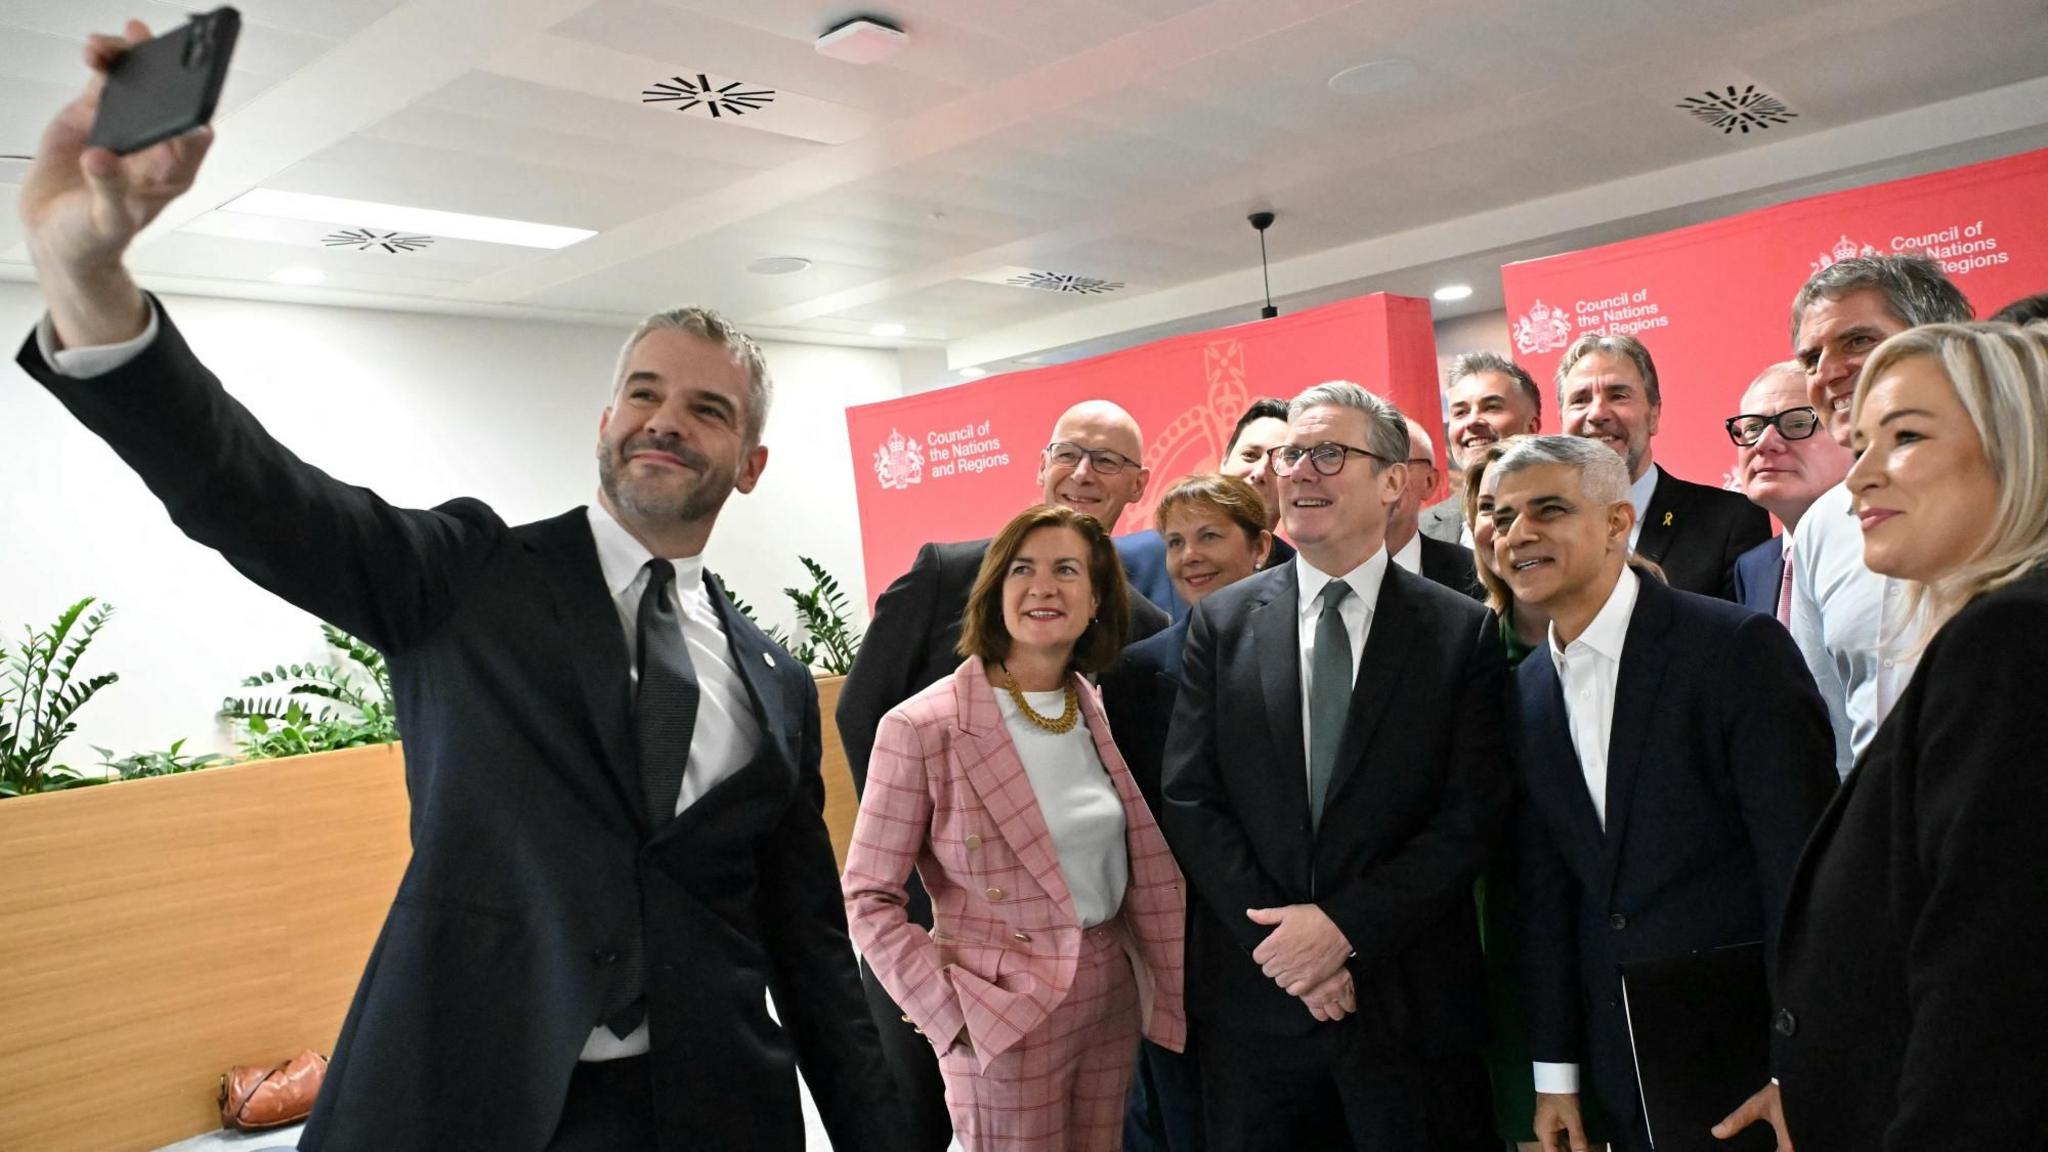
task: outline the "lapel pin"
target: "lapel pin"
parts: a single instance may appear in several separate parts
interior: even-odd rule
[[[1669,527],[1673,525],[1673,513],[1668,511],[1664,515],[1662,522],[1662,526]]]
[[[775,667],[775,662],[771,653],[764,651],[761,654],[765,664],[771,669]]]

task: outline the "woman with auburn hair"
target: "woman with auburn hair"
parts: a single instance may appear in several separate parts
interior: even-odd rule
[[[1171,1050],[1183,1047],[1186,1026],[1181,997],[1185,908],[1181,874],[1110,734],[1087,673],[1100,673],[1115,659],[1129,630],[1130,610],[1122,569],[1107,533],[1088,516],[1047,504],[1019,514],[991,543],[965,608],[958,670],[888,713],[880,726],[842,883],[853,938],[889,993],[937,1052],[956,1135],[967,1152],[1026,1149],[1114,1150],[1121,1144],[1124,1105],[1140,1034]],[[913,866],[931,895],[935,922],[929,934],[906,919],[904,884]]]
[[[1859,458],[1847,478],[1870,569],[1909,583],[1909,625],[1884,638],[1889,659],[1919,659],[1910,679],[1805,847],[1787,899],[1777,956],[1774,1070],[1782,1087],[1767,1087],[1715,1131],[1724,1134],[1761,1117],[1778,1122],[1800,1152],[1863,1152],[1874,1149],[2037,1150],[2048,1146],[2048,768],[2030,683],[2048,627],[2048,332],[2002,324],[1942,324],[1910,329],[1883,342],[1862,368],[1850,412]]]
[[[1267,509],[1260,492],[1244,479],[1201,472],[1182,479],[1164,493],[1154,512],[1155,525],[1164,542],[1166,570],[1176,592],[1191,608],[1215,592],[1259,571],[1272,553],[1273,537],[1267,526]],[[1129,646],[1101,682],[1103,706],[1117,747],[1125,757],[1149,805],[1157,812],[1167,731],[1177,693],[1187,628],[1186,616],[1166,630]],[[1197,1066],[1191,1052],[1176,1053],[1148,1043],[1142,1049],[1129,1101],[1126,1132],[1149,1147],[1170,1152],[1201,1152],[1205,1146]]]

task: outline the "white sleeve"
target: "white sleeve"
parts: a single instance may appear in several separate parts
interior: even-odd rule
[[[119,344],[70,349],[59,349],[54,326],[47,312],[39,321],[35,331],[39,353],[57,374],[76,379],[89,379],[109,373],[124,366],[138,356],[156,339],[159,332],[159,320],[155,303],[151,300],[148,324],[143,332],[133,339]]]
[[[1539,1093],[1550,1094],[1577,1094],[1580,1090],[1580,1070],[1578,1064],[1533,1062],[1534,1090]]]

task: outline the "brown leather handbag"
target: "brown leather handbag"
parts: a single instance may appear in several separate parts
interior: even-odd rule
[[[222,1077],[219,1098],[223,1128],[241,1131],[261,1131],[298,1123],[308,1118],[323,1079],[328,1059],[308,1049],[288,1061],[272,1066],[236,1066]]]

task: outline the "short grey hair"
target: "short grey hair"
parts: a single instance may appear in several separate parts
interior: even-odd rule
[[[1508,357],[1495,352],[1482,350],[1462,353],[1454,358],[1446,374],[1446,392],[1454,387],[1460,379],[1483,373],[1497,373],[1509,377],[1529,401],[1540,418],[1542,406],[1540,389],[1528,371]]]
[[[1564,386],[1567,376],[1578,361],[1591,354],[1600,354],[1627,359],[1633,364],[1645,386],[1648,402],[1652,407],[1661,406],[1660,384],[1652,356],[1643,343],[1631,335],[1590,332],[1580,336],[1568,347],[1559,363],[1555,378],[1561,406],[1564,400]]]
[[[1528,468],[1547,465],[1566,465],[1579,473],[1583,497],[1590,501],[1605,505],[1628,502],[1631,494],[1626,466],[1618,454],[1595,440],[1565,435],[1513,437],[1498,460],[1488,469],[1487,478],[1494,481]]]
[[[1368,418],[1366,448],[1383,459],[1374,463],[1374,472],[1382,470],[1388,462],[1405,463],[1410,449],[1410,440],[1405,417],[1392,403],[1353,382],[1338,380],[1314,385],[1295,396],[1287,405],[1290,423],[1312,407],[1340,407],[1364,412]]]
[[[658,330],[682,331],[723,348],[748,373],[749,395],[742,422],[743,440],[748,447],[759,444],[773,397],[773,385],[763,355],[756,343],[715,310],[697,306],[685,306],[652,314],[639,323],[628,337],[620,352],[614,377],[614,392],[624,382],[632,352],[645,337]]]
[[[1811,276],[1796,295],[1791,309],[1790,334],[1795,348],[1806,311],[1821,299],[1838,300],[1861,289],[1877,290],[1893,318],[1908,328],[1935,323],[1967,323],[1975,317],[1972,307],[1936,261],[1921,253],[1863,255],[1839,261]]]

